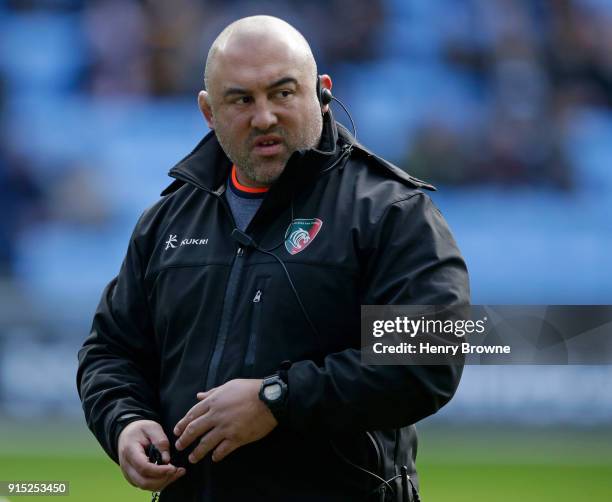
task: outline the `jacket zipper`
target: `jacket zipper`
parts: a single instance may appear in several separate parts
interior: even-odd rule
[[[213,350],[208,369],[205,387],[207,391],[216,385],[217,374],[228,335],[235,301],[240,284],[240,278],[244,262],[244,248],[240,245],[236,251],[230,272],[224,298],[220,326],[215,341]]]
[[[259,332],[263,305],[264,295],[269,277],[264,278],[261,278],[256,281],[255,293],[251,301],[252,305],[252,314],[250,326],[249,338],[244,360],[244,371],[245,377],[254,377],[254,368],[256,360],[256,356]]]
[[[261,304],[260,306],[262,292],[259,288],[252,300],[253,306],[251,328],[245,357],[244,361],[245,373],[246,376],[252,376],[255,361],[255,357],[257,341],[257,334],[261,310]]]

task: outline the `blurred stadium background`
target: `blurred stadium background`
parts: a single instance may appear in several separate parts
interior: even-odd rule
[[[201,88],[204,59],[211,41],[227,23],[248,14],[265,13],[280,16],[298,27],[311,42],[321,71],[332,75],[335,94],[346,103],[354,117],[361,141],[413,174],[435,183],[441,190],[433,195],[452,227],[471,271],[474,304],[612,304],[612,1],[608,0],[386,0],[270,1],[0,0],[0,479],[55,479],[72,481],[72,500],[146,500],[148,495],[130,488],[85,429],[74,382],[77,349],[86,335],[101,289],[118,270],[132,227],[143,209],[154,202],[167,181],[166,172],[208,131],[196,107],[196,92]],[[420,463],[425,501],[536,500],[612,500],[612,366],[469,367],[455,400],[440,413],[422,424]],[[335,117],[347,123],[339,109]]]

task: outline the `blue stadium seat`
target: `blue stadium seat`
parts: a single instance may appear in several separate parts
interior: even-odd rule
[[[2,22],[2,29],[0,33],[0,68],[6,77],[9,89],[13,94],[36,93],[39,99],[49,94],[60,91],[68,91],[74,87],[85,62],[86,49],[79,16],[75,14],[56,14],[40,11],[30,13],[4,15]]]

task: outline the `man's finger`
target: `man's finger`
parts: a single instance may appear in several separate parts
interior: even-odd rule
[[[196,396],[200,401],[204,399],[213,393],[216,389],[216,387],[213,388],[207,391],[199,392],[196,395]]]
[[[133,467],[127,463],[123,465],[121,470],[126,480],[133,486],[139,486],[138,481],[140,477]]]
[[[142,446],[138,444],[135,444],[129,447],[127,457],[128,465],[137,471],[142,476],[149,478],[159,479],[174,473],[176,468],[170,464],[157,465],[150,462]]]
[[[195,419],[204,414],[208,411],[209,407],[208,403],[204,401],[200,401],[191,408],[187,413],[176,425],[173,431],[174,435],[178,437],[183,433],[186,426]]]
[[[196,418],[186,425],[183,432],[176,442],[175,445],[179,451],[187,447],[197,438],[207,433],[215,425],[212,420],[209,414],[204,415]]]
[[[126,470],[125,475],[126,479],[134,486],[138,487],[144,490],[156,491],[160,489],[167,484],[167,479],[172,476],[164,476],[160,478],[151,478],[143,475],[136,469],[132,466],[126,466]]]
[[[188,458],[191,463],[196,463],[206,456],[206,454],[214,449],[224,439],[222,434],[218,428],[214,428],[211,430],[202,437],[197,447],[191,453]]]
[[[138,473],[148,478],[157,479],[162,479],[175,474],[177,469],[174,465],[170,464],[157,465],[152,463],[146,464],[148,465],[135,467],[138,469]]]
[[[224,439],[215,449],[212,455],[212,459],[214,462],[218,462],[222,460],[236,449],[241,445],[228,439]]]

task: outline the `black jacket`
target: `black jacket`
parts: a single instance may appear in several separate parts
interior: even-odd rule
[[[381,500],[370,493],[381,483],[348,462],[361,466],[385,479],[393,478],[405,464],[415,480],[416,436],[413,424],[437,411],[452,397],[460,380],[461,366],[366,366],[360,363],[360,304],[462,304],[470,302],[466,266],[442,216],[421,188],[433,188],[365,150],[327,113],[320,148],[294,153],[278,181],[272,186],[246,231],[260,249],[270,250],[285,264],[289,278],[275,257],[233,239],[234,222],[223,194],[231,164],[212,132],[168,174],[176,179],[162,194],[162,198],[142,215],[133,233],[119,275],[105,288],[89,335],[79,353],[78,387],[88,425],[111,458],[117,461],[117,438],[124,425],[140,417],[158,421],[174,444],[173,426],[196,401],[195,393],[238,377],[259,378],[275,373],[283,360],[293,361],[288,373],[289,400],[287,418],[266,438],[238,449],[217,465],[208,456],[162,493],[161,501],[290,500]],[[185,455],[172,451],[174,462],[184,464]],[[306,313],[301,309],[288,278],[295,287]],[[390,482],[399,497],[399,479]]]

